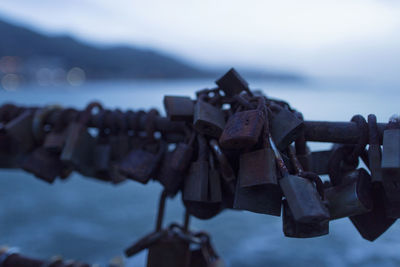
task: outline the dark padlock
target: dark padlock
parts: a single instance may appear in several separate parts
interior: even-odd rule
[[[248,83],[244,80],[234,68],[231,68],[229,71],[216,81],[216,83],[220,89],[224,91],[225,95],[229,97],[235,95],[239,94],[243,91],[245,91],[251,95],[252,95],[249,89]]]
[[[382,181],[388,200],[391,201],[400,202],[400,122],[398,117],[392,117],[390,120],[388,125],[384,132],[383,139],[383,146],[382,161],[381,165],[382,169]]]
[[[331,219],[337,219],[356,215],[366,213],[372,210],[373,204],[371,192],[371,177],[365,169],[361,168],[347,173],[343,178],[341,184],[325,189],[325,197],[327,201]]]
[[[216,203],[220,203],[222,200],[221,179],[220,174],[218,169],[216,169],[215,164],[214,158],[212,152],[210,152],[209,155],[209,161],[210,167],[209,172],[208,193],[208,202]]]
[[[145,184],[149,181],[158,169],[158,165],[164,154],[166,149],[165,144],[166,143],[160,142],[156,145],[158,147],[156,152],[152,152],[145,148],[135,149],[128,153],[117,165],[118,171],[124,175],[128,178],[139,182]]]
[[[203,96],[200,96],[195,105],[194,110],[194,117],[193,126],[195,130],[202,134],[211,136],[217,138],[219,138],[225,126],[225,119],[224,115],[222,111],[216,107],[204,101]]]
[[[328,174],[329,172],[329,166],[328,168],[329,161],[332,155],[332,150],[326,150],[324,151],[315,151],[311,152],[310,157],[310,170],[318,175]]]
[[[194,102],[189,98],[191,97],[177,96],[164,96],[164,100],[163,100],[165,111],[166,109],[167,117],[172,121],[184,121],[191,122],[193,121],[194,109]]]
[[[190,267],[224,267],[225,265],[222,259],[219,257],[211,243],[211,238],[207,233],[203,232],[199,232],[194,235],[195,237],[200,239],[200,243],[198,248],[191,250],[190,261]]]
[[[60,159],[69,166],[73,167],[82,174],[86,176],[94,176],[93,167],[93,154],[95,143],[95,138],[90,135],[87,129],[87,124],[94,108],[102,109],[102,105],[96,102],[92,102],[86,107],[85,111],[80,114],[81,115],[69,125],[68,130],[67,138],[63,149],[61,153]]]
[[[32,110],[26,110],[21,114],[17,117],[9,122],[5,125],[4,129],[8,136],[10,136],[12,144],[11,147],[13,153],[22,154],[31,151],[35,145],[35,141],[34,136],[32,130],[33,117],[34,113]]]
[[[221,147],[228,149],[238,149],[249,148],[255,145],[258,141],[266,118],[264,110],[265,110],[265,101],[264,97],[258,97],[258,107],[254,110],[249,110],[237,112],[230,117],[227,122],[219,140]]]
[[[280,106],[275,104],[271,104],[270,108],[271,108],[273,112],[271,122],[271,135],[277,147],[281,151],[288,147],[291,143],[297,139],[302,130],[304,126],[303,122],[293,113],[289,110]]]
[[[324,221],[329,219],[329,214],[328,210],[322,201],[321,197],[317,190],[316,186],[309,180],[297,175],[290,175],[278,150],[270,136],[271,145],[274,151],[278,166],[282,176],[279,182],[281,189],[287,201],[293,216],[296,221],[302,223],[315,223]],[[296,160],[295,154],[293,148],[289,146],[289,152],[292,162]],[[301,172],[301,166],[294,164],[297,169],[297,173]]]
[[[283,213],[282,217],[284,235],[287,237],[298,238],[311,238],[325,235],[329,234],[329,220],[324,220],[320,222],[310,223],[305,223],[297,222],[294,218],[292,213],[286,200],[283,200]]]
[[[49,183],[53,183],[57,177],[61,177],[65,172],[66,167],[63,163],[59,158],[59,154],[49,151],[42,147],[39,147],[29,154],[24,160],[21,166],[22,169],[33,174],[37,177]]]
[[[239,171],[234,203],[234,208],[239,209],[248,210],[254,212],[278,216],[281,214],[281,207],[282,193],[278,183],[278,179],[275,156],[270,144],[268,136],[268,121],[265,119],[264,128],[264,132],[262,137],[263,141],[263,148],[255,151],[241,154],[240,159]]]
[[[363,238],[370,241],[374,241],[386,231],[397,219],[389,218],[385,209],[385,200],[384,191],[382,185],[375,181],[372,185],[372,193],[373,207],[371,211],[363,214],[352,216],[350,218],[351,221]]]
[[[198,151],[198,155],[196,161],[192,162],[187,176],[184,182],[183,199],[186,201],[207,202],[208,198],[209,167],[208,156],[209,155],[208,150],[207,144],[205,138],[201,135],[197,135]]]
[[[168,153],[164,159],[162,165],[161,170],[158,176],[158,179],[168,193],[173,196],[177,193],[181,186],[183,182],[184,176],[190,164],[193,154],[193,144],[196,137],[194,131],[189,134],[187,142],[181,142],[177,144],[173,152]]]

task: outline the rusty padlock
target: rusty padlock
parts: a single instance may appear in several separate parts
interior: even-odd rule
[[[264,97],[258,97],[258,107],[254,110],[247,110],[234,113],[228,120],[223,131],[219,140],[221,147],[228,149],[238,149],[249,148],[253,146],[258,142],[264,123],[266,119],[265,108],[265,101]]]
[[[287,202],[286,198],[283,202],[283,213],[282,217],[284,235],[287,237],[298,238],[311,238],[325,235],[329,234],[329,220],[324,220],[319,222],[309,223],[302,223],[295,220]]]
[[[209,103],[205,102],[203,94],[198,99],[195,105],[194,110],[194,117],[193,126],[195,130],[202,134],[211,136],[217,138],[219,138],[225,126],[225,118],[223,112],[218,108],[214,106]]]
[[[244,80],[234,68],[231,68],[229,71],[216,81],[216,83],[220,89],[222,89],[228,97],[239,94],[243,91],[245,91],[251,96],[253,95],[249,89],[248,83]]]
[[[54,126],[50,132],[46,135],[43,143],[43,147],[48,150],[52,152],[61,153],[61,152],[64,147],[67,138],[68,132],[68,128],[66,125],[68,121],[68,117],[72,116],[75,111],[76,110],[70,109],[65,109],[60,112],[59,118],[56,121]]]
[[[234,208],[248,210],[254,212],[278,216],[281,214],[281,207],[282,193],[278,183],[278,178],[276,166],[275,156],[268,137],[269,133],[268,120],[265,120],[264,125],[264,129],[262,137],[263,141],[263,148],[250,152],[241,154],[237,186],[235,195]]]
[[[291,143],[297,139],[302,130],[304,126],[303,122],[293,113],[291,111],[276,104],[271,104],[270,107],[273,112],[271,122],[271,135],[278,149],[282,151],[288,147]]]
[[[324,221],[330,218],[328,210],[322,201],[321,197],[314,184],[306,178],[300,177],[302,170],[300,165],[296,163],[297,157],[296,159],[295,153],[292,147],[289,147],[289,153],[297,172],[299,175],[290,175],[278,150],[270,136],[271,147],[273,148],[279,169],[281,173],[282,177],[279,181],[281,189],[288,203],[294,219],[298,222],[303,223],[315,223]]]
[[[193,121],[194,109],[194,102],[189,98],[191,97],[177,96],[164,96],[164,100],[163,100],[165,111],[166,109],[167,117],[172,121],[184,121],[191,122]]]

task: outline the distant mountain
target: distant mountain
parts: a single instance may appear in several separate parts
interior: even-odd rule
[[[0,20],[0,57],[5,56],[17,56],[23,65],[32,66],[32,64],[57,66],[67,70],[76,67],[83,69],[88,79],[119,78],[127,79],[136,78],[184,78],[203,77],[210,73],[200,70],[171,57],[154,51],[129,47],[99,48],[82,43],[66,36],[54,37],[46,36],[25,28],[9,24]]]
[[[199,78],[206,77],[215,78],[223,74],[227,70],[206,70],[194,67],[177,59],[152,50],[121,46],[108,48],[102,48],[83,43],[67,36],[47,36],[23,27],[17,26],[0,20],[0,72],[7,73],[2,65],[1,58],[5,56],[11,56],[13,61],[19,66],[8,74],[15,72],[26,81],[37,80],[44,75],[50,75],[48,70],[61,70],[66,72],[72,68],[77,67],[84,70],[87,79],[149,79],[182,78]],[[248,70],[244,72],[246,78],[256,78],[291,81],[301,80],[302,77],[291,73]]]

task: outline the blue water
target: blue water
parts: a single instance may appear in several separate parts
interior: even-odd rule
[[[44,259],[54,255],[61,255],[66,259],[73,258],[105,266],[110,259],[122,254],[123,249],[143,235],[154,229],[156,207],[161,186],[154,182],[144,186],[133,181],[116,186],[104,183],[75,174],[65,181],[56,181],[54,185],[49,185],[20,170],[2,170],[0,182],[0,245],[18,246],[23,253]],[[226,211],[209,221],[192,220],[191,228],[210,232],[217,250],[228,266],[305,266],[312,265],[318,266],[400,266],[400,224],[394,224],[386,233],[373,243],[363,240],[347,218],[330,223],[330,235],[312,239],[291,239],[283,236],[281,218],[236,211]],[[309,120],[327,120],[348,121],[355,114],[375,113],[380,121],[386,121],[393,114],[398,112],[398,85],[391,83],[376,83],[320,80],[301,84],[284,84],[255,81],[250,84],[254,88],[263,88],[267,95],[287,100]],[[29,105],[58,103],[65,106],[84,107],[90,100],[99,100],[109,108],[135,109],[155,107],[162,110],[162,96],[166,94],[193,95],[195,90],[213,86],[211,80],[193,81],[122,82],[90,83],[77,88],[67,87],[48,88],[29,86],[14,92],[0,91],[0,104],[7,102]],[[183,210],[179,197],[167,203],[166,222],[182,220]],[[130,259],[125,259],[126,266],[143,266],[147,254],[141,253]],[[327,144],[311,144],[313,149],[327,147]]]

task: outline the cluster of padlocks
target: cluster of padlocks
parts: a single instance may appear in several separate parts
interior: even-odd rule
[[[216,81],[217,88],[198,90],[195,100],[184,96],[165,96],[164,103],[167,117],[160,116],[157,110],[143,111],[106,110],[98,103],[90,103],[83,111],[55,106],[40,108],[19,107],[7,103],[0,108],[0,168],[21,168],[50,183],[58,178],[65,179],[74,170],[86,176],[116,183],[132,180],[145,184],[152,179],[161,183],[164,189],[163,197],[174,197],[180,191],[187,213],[201,219],[210,219],[225,209],[236,209],[282,217],[284,236],[299,238],[309,238],[328,234],[330,220],[348,217],[364,239],[373,241],[386,231],[400,215],[400,122],[395,116],[386,124],[378,124],[375,115],[369,115],[367,120],[359,115],[354,116],[348,124],[327,124],[323,122],[306,123],[301,113],[295,110],[286,102],[268,97],[257,91],[250,90],[248,84],[233,68]],[[183,226],[174,225],[164,229],[160,228],[131,247],[127,254],[132,255],[144,248],[154,249],[149,255],[170,255],[161,251],[170,249],[172,254],[186,263],[191,260],[183,256],[182,251],[188,252],[191,243],[197,244],[205,263],[191,266],[215,266],[219,259],[205,234],[193,233]],[[305,142],[322,140],[335,143],[330,151],[311,151]],[[329,180],[322,181],[320,175],[328,175]],[[366,168],[360,168],[360,159],[364,162]],[[158,256],[150,256],[149,261],[153,258],[159,260]]]

